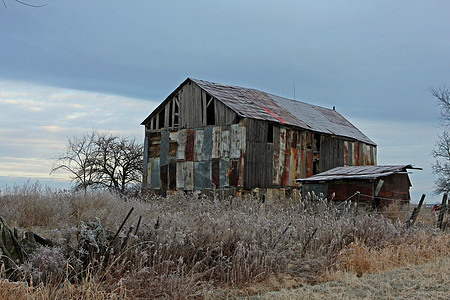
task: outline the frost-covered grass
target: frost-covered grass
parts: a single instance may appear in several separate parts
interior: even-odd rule
[[[216,197],[207,198],[197,194],[178,193],[167,198],[152,196],[135,199],[125,199],[107,192],[73,193],[54,192],[35,184],[0,190],[0,214],[10,226],[31,229],[54,240],[57,245],[52,249],[39,249],[21,268],[25,279],[40,287],[31,289],[22,284],[11,284],[12,293],[31,295],[36,299],[71,298],[109,299],[114,298],[186,298],[190,297],[209,298],[221,298],[259,291],[248,287],[261,285],[263,290],[333,279],[336,272],[346,271],[361,274],[397,267],[407,263],[421,263],[448,254],[449,244],[448,233],[434,233],[431,218],[421,217],[417,228],[407,231],[400,219],[392,221],[381,214],[367,214],[359,212],[357,216],[345,209],[339,212],[325,200],[312,197],[298,201],[285,199],[269,204],[259,202],[249,197],[220,199]],[[84,266],[73,253],[76,249],[76,231],[81,221],[90,221],[99,218],[103,227],[116,232],[131,207],[135,207],[121,234],[126,234],[132,225],[136,226],[140,215],[142,220],[136,234],[131,236],[121,251],[117,251],[107,260],[99,253],[89,266]],[[272,282],[274,276],[287,282]],[[426,257],[415,261],[404,257]],[[441,247],[430,248],[441,241]]]

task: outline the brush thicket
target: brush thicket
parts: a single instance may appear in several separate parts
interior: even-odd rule
[[[394,222],[380,214],[353,213],[348,206],[340,211],[326,201],[313,195],[300,201],[286,199],[269,203],[262,203],[250,197],[234,198],[205,197],[198,194],[176,193],[167,198],[126,199],[112,193],[96,191],[86,193],[56,192],[35,185],[5,189],[0,192],[0,212],[10,225],[34,230],[53,239],[61,251],[54,250],[54,261],[49,263],[51,250],[39,250],[21,267],[28,281],[35,279],[35,284],[40,286],[25,293],[37,293],[41,289],[45,295],[53,294],[73,298],[85,296],[91,299],[102,299],[118,297],[143,298],[165,297],[170,298],[205,297],[221,297],[224,290],[241,288],[268,280],[275,274],[282,274],[299,280],[313,283],[322,280],[337,270],[351,271],[360,274],[403,264],[402,257],[408,256],[408,251],[424,256],[427,250],[439,241],[448,246],[448,240],[437,236],[429,240],[418,232],[406,231],[403,222]],[[76,233],[81,221],[90,221],[97,217],[105,228],[116,231],[132,206],[134,210],[122,231],[122,235],[130,231],[129,240],[107,257],[99,253],[89,266],[81,266],[74,256],[63,250],[76,247]],[[131,225],[136,226],[140,215],[142,219],[139,228],[130,230]],[[444,254],[443,248],[433,248],[434,253]],[[427,249],[419,247],[417,243],[427,245]],[[397,250],[403,247],[405,251]]]

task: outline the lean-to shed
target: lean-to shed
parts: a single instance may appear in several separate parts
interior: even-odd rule
[[[321,193],[330,200],[338,202],[349,200],[355,200],[356,192],[360,192],[360,201],[366,205],[373,207],[383,206],[395,201],[405,203],[410,202],[410,195],[409,191],[411,184],[408,174],[408,169],[421,169],[415,168],[411,165],[383,165],[381,166],[359,166],[337,167],[332,169],[315,175],[311,177],[297,180],[302,185],[302,195],[312,191],[317,195]]]
[[[259,188],[264,191],[271,189],[291,190],[296,187],[295,179],[309,177],[320,172],[339,166],[376,165],[376,144],[335,110],[321,107],[281,97],[254,89],[226,85],[188,78],[177,88],[141,123],[145,126],[144,177],[143,185],[165,194],[167,191],[182,190],[186,191],[211,189],[226,190],[232,194]]]

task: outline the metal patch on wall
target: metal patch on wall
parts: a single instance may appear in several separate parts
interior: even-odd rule
[[[221,128],[219,127],[213,127],[212,132],[212,156],[210,157],[215,158],[220,158],[220,154],[221,136]]]
[[[230,154],[230,158],[239,158],[241,154],[241,149],[242,141],[241,143],[242,137],[241,132],[241,128],[240,124],[235,124],[231,125],[231,137],[230,135],[231,141]]]
[[[162,131],[161,134],[161,146],[160,161],[160,165],[163,166],[168,165],[169,163],[169,131]]]
[[[273,143],[274,147],[273,154],[273,185],[278,185],[280,184],[279,165],[280,142],[279,135],[279,127],[274,125],[273,130]]]
[[[159,158],[151,158],[149,159],[149,163],[151,170],[151,179],[150,183],[153,188],[157,189],[161,188],[160,175],[160,163]]]
[[[221,137],[220,156],[222,158],[229,158],[230,156],[230,131],[228,130],[222,130]]]
[[[169,165],[169,189],[171,190],[175,190],[176,188],[176,159],[174,158],[170,158]]]
[[[202,152],[204,136],[204,131],[201,129],[197,129],[195,132],[194,154],[194,161],[201,161],[203,160],[203,156]]]
[[[186,130],[182,129],[184,130],[180,130],[178,134],[178,146],[176,156],[177,160],[184,160],[185,158],[185,150],[187,137],[187,133]]]
[[[229,161],[225,159],[220,159],[219,162],[220,172],[219,177],[220,175],[220,187],[225,187],[229,186],[228,175],[229,165]]]
[[[220,166],[219,159],[214,159],[212,160],[211,161],[211,172],[212,186],[218,189],[221,185],[220,184]]]
[[[177,161],[176,170],[176,185],[177,189],[185,189],[186,168],[186,162],[182,161]]]
[[[208,188],[208,189],[212,187],[211,176],[211,163],[208,161],[204,162],[194,162],[194,185],[195,189],[201,189]]]
[[[178,131],[171,131],[169,135],[169,142],[174,143],[172,142],[178,143],[179,134]]]
[[[194,153],[195,135],[195,131],[193,130],[187,130],[187,137],[185,149],[185,160],[188,161],[193,161],[194,159]]]
[[[162,165],[160,166],[160,170],[161,188],[163,190],[167,190],[168,188],[168,172],[169,168],[168,164],[166,165]]]
[[[194,162],[192,161],[187,161],[185,162],[186,166],[185,171],[186,169],[185,178],[185,189],[188,190],[193,190],[194,188]]]
[[[280,128],[279,135],[279,142],[278,163],[278,168],[277,172],[278,176],[277,180],[277,184],[283,185],[283,180],[285,169],[285,159],[286,139],[286,129],[284,128]]]
[[[212,153],[212,133],[213,127],[209,126],[204,128],[204,133],[202,149],[202,159],[206,161],[211,159]]]

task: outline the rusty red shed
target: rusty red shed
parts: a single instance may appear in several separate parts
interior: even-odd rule
[[[304,179],[296,179],[301,185],[303,194],[314,191],[315,195],[321,193],[328,199],[339,202],[351,199],[358,192],[360,192],[360,200],[373,207],[383,206],[395,201],[406,203],[410,201],[410,195],[409,191],[411,184],[408,173],[409,169],[422,169],[407,165],[390,165],[368,166],[357,166],[337,167]]]

